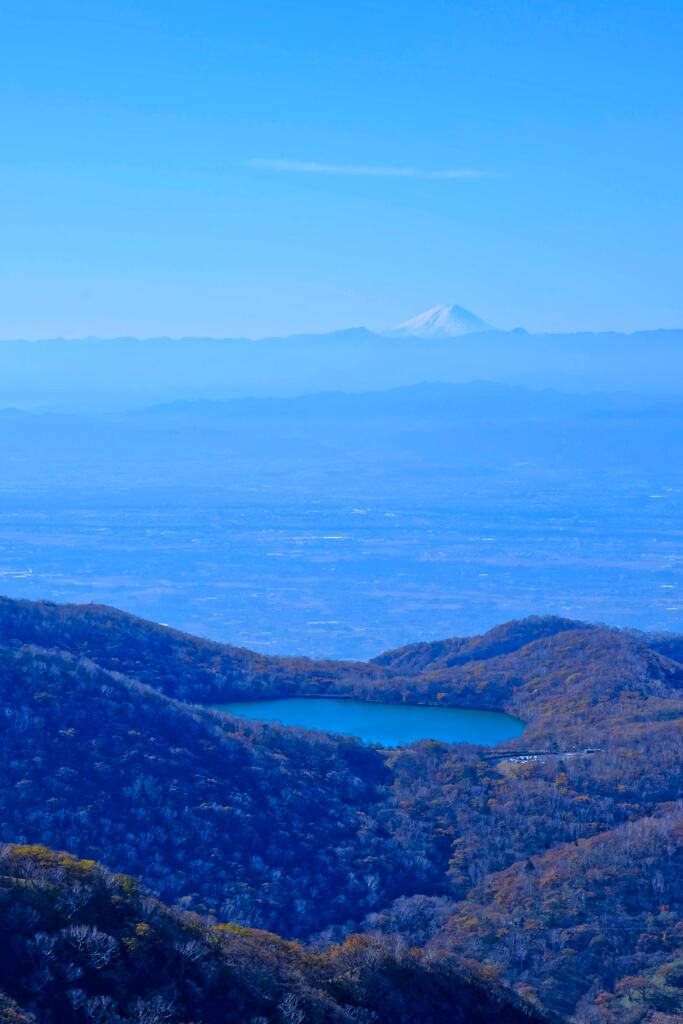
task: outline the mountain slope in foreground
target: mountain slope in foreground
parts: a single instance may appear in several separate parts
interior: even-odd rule
[[[683,1013],[683,894],[680,884],[683,775],[683,643],[675,636],[646,636],[549,616],[510,623],[477,637],[415,645],[381,655],[371,664],[272,658],[191,637],[105,607],[60,605],[0,600],[0,842],[51,846],[135,876],[165,902],[200,913],[206,919],[273,931],[324,950],[360,931],[384,950],[419,948],[428,959],[490,980],[547,1020],[663,1022]],[[425,742],[391,751],[368,747],[353,739],[238,720],[201,707],[212,702],[292,694],[343,696],[507,710],[527,722],[525,735],[496,749]],[[3,924],[13,927],[6,904]]]
[[[533,1019],[495,986],[453,970],[446,959],[427,959],[415,951],[398,948],[393,952],[371,937],[357,937],[318,955],[274,935],[230,925],[213,925],[195,916],[171,911],[145,893],[133,879],[108,873],[93,863],[38,847],[9,847],[0,850],[0,912],[4,924],[0,937],[0,1017],[5,1024],[84,1024],[95,1021],[105,1024],[181,1024],[269,1024],[338,1024],[452,1021],[457,1024],[533,1024]]]

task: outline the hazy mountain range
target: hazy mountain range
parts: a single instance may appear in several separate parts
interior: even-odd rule
[[[47,411],[127,409],[177,400],[293,395],[332,390],[360,391],[383,390],[430,380],[454,383],[483,379],[504,384],[577,391],[683,391],[683,329],[643,331],[632,334],[594,333],[532,335],[521,329],[499,332],[457,306],[433,309],[382,336],[360,327],[327,334],[269,338],[263,340],[186,338],[7,341],[0,343],[0,405]]]

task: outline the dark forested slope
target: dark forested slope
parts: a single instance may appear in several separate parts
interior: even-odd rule
[[[683,809],[679,806],[575,843],[561,844],[546,853],[486,878],[470,895],[434,942],[434,947],[456,949],[465,956],[477,957],[485,947],[488,959],[500,967],[500,977],[514,981],[521,989],[527,983],[546,1005],[567,1016],[575,1010],[576,992],[587,978],[594,983],[581,1002],[587,1011],[600,991],[613,993],[607,1000],[616,1021],[639,1020],[650,1011],[681,1012],[683,991]]]
[[[371,665],[268,656],[245,649],[206,640],[146,621],[112,608],[99,605],[60,605],[49,602],[30,602],[0,598],[0,644],[32,644],[45,648],[54,648],[94,660],[103,668],[123,673],[183,701],[207,703],[244,696],[253,697],[326,687],[357,684],[360,679],[372,680],[383,672]]]
[[[187,902],[197,909],[300,936],[328,924],[355,920],[359,912],[425,878],[411,854],[378,826],[371,812],[389,776],[381,754],[353,740],[275,727],[254,728],[245,722],[182,705],[126,677],[115,676],[70,655],[25,648],[16,651],[0,650],[0,697],[2,704],[0,759],[0,834],[3,839],[47,843],[142,877],[166,899]]]
[[[371,1024],[411,1024],[418,1019],[425,1024],[531,1024],[539,1018],[521,1011],[522,1001],[504,993],[496,984],[455,969],[451,957],[430,957],[368,937],[355,937],[318,955],[272,934],[228,925],[212,925],[196,916],[173,912],[152,898],[131,878],[109,874],[94,864],[41,847],[0,847],[0,996],[0,1020],[6,1024],[188,1024]]]
[[[651,637],[554,618],[536,618],[502,626],[481,637],[418,645],[382,655],[371,665],[272,658],[196,639],[106,608],[3,601],[0,605],[0,772],[0,841],[49,844],[137,876],[168,902],[228,920],[326,944],[359,929],[479,968],[549,1014],[584,1022],[650,1021],[652,1013],[683,1013],[683,918],[679,893],[683,772],[683,673],[677,637]],[[513,711],[528,723],[522,738],[491,749],[426,742],[385,752],[342,737],[245,723],[174,699],[212,700],[293,693],[351,695],[379,700],[462,705]]]

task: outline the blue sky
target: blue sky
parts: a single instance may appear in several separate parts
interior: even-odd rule
[[[4,0],[0,36],[0,337],[80,336],[94,334],[259,336],[364,324],[379,329],[441,302],[458,302],[498,326],[558,330],[683,326],[681,271],[683,148],[683,6],[676,2],[517,2],[347,0],[343,3],[186,0],[91,2]]]

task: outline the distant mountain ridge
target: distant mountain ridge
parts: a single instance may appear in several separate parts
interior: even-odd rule
[[[360,328],[320,335],[301,335],[258,340],[176,339],[129,339],[31,342],[11,341],[0,342],[0,405],[41,411],[128,410],[141,406],[183,400],[283,396],[326,391],[377,391],[417,384],[426,380],[460,383],[484,379],[499,384],[582,392],[593,391],[683,392],[683,329],[639,332],[634,334],[600,333],[530,335],[524,331],[479,330],[459,335],[428,333],[418,337],[398,331],[386,336]]]
[[[364,414],[372,416],[422,416],[427,420],[440,415],[490,420],[512,416],[555,418],[570,416],[610,416],[683,415],[683,396],[674,394],[639,394],[632,392],[569,393],[553,389],[535,389],[478,380],[464,383],[423,382],[380,391],[326,391],[294,396],[270,396],[213,400],[183,400],[146,407],[139,412],[145,416],[232,417],[284,417],[295,415],[336,417],[351,417]]]

